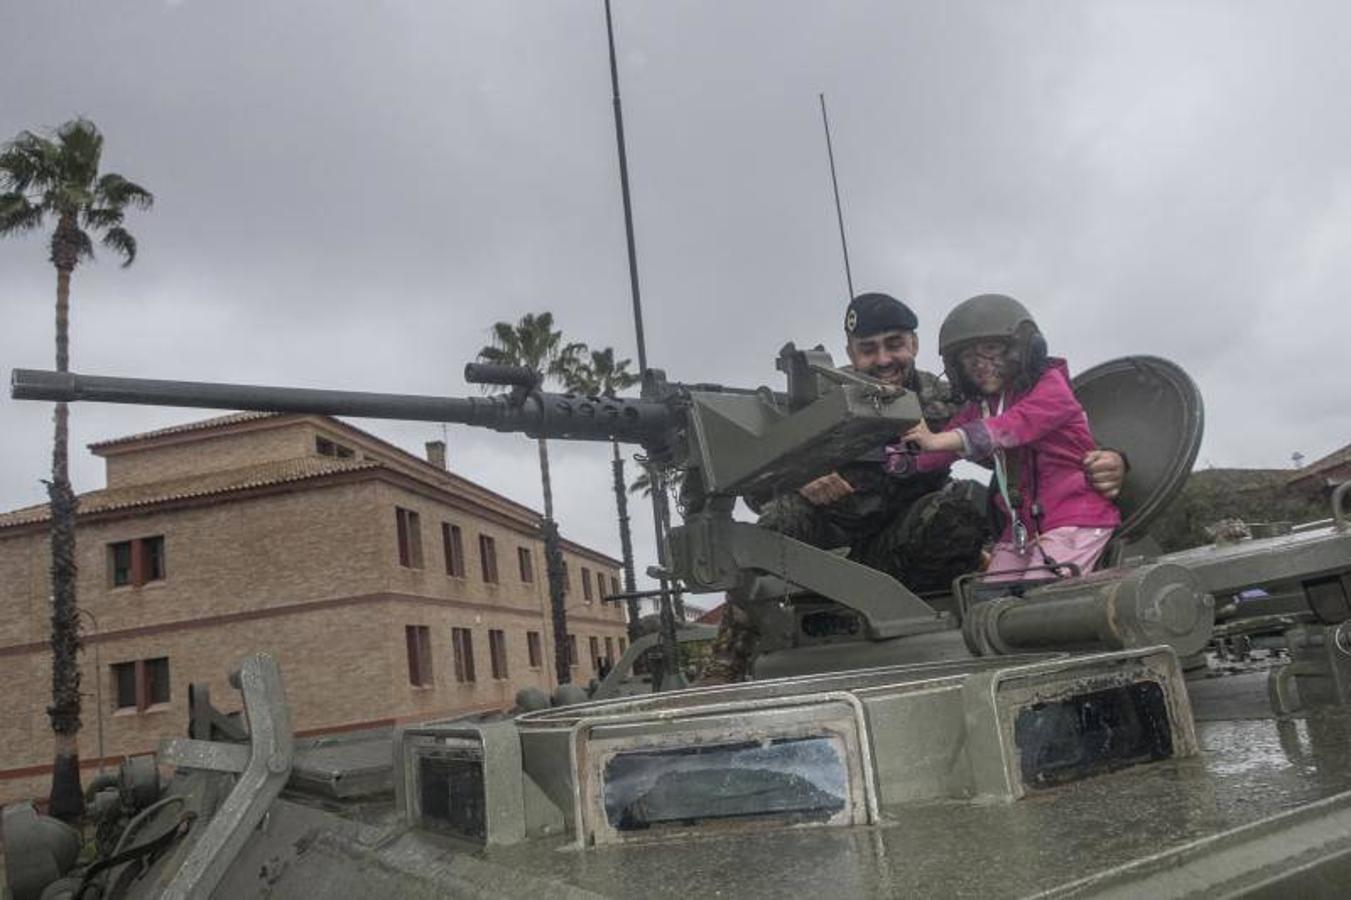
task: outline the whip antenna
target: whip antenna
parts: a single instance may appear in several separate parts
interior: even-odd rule
[[[604,2],[615,127],[635,334],[640,374],[646,376],[648,368],[640,293],[633,219],[613,23],[610,0]],[[663,574],[659,579],[659,615],[664,674],[678,681],[679,673],[678,647],[675,631],[675,610],[668,580]],[[655,466],[648,468],[651,489],[658,570],[663,573],[667,570],[666,537],[670,515],[662,472]],[[683,603],[679,608],[683,619]],[[625,585],[630,592],[633,585]]]
[[[818,94],[820,103],[834,197],[843,255],[848,293],[847,300],[852,300],[854,293],[840,195],[837,178],[830,131],[824,94]]]

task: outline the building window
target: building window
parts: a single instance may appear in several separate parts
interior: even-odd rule
[[[498,570],[494,539],[487,535],[479,535],[479,546],[481,561],[482,576],[485,583],[492,584],[498,583]]]
[[[410,685],[422,687],[431,686],[434,682],[433,675],[430,630],[429,626],[409,625],[406,629],[406,635],[409,681]]]
[[[612,665],[616,658],[614,654],[614,642],[612,637],[608,636],[604,638],[605,648],[605,657]]]
[[[610,579],[611,591],[612,596],[620,593],[620,585],[617,577],[611,575]]]
[[[423,567],[422,546],[420,532],[420,517],[418,513],[407,509],[396,507],[396,525],[400,566],[419,569]]]
[[[113,587],[130,586],[139,587],[149,582],[165,579],[165,560],[164,539],[162,535],[119,542],[108,545],[109,584]]]
[[[446,573],[451,576],[463,578],[466,574],[461,526],[443,522],[442,527],[443,545]]]
[[[527,644],[529,664],[531,668],[540,668],[543,660],[541,634],[535,631],[529,631],[527,634]]]
[[[471,630],[466,628],[452,628],[452,646],[456,680],[460,683],[472,683],[476,681]]]
[[[114,709],[144,711],[153,706],[170,703],[170,684],[169,661],[167,657],[111,664],[110,668],[113,684]]]
[[[490,658],[492,677],[499,680],[508,678],[508,666],[505,636],[504,631],[497,629],[489,629]]]
[[[353,449],[322,436],[316,436],[316,451],[319,455],[341,459],[349,459],[355,456]]]
[[[618,644],[619,654],[622,656],[626,651],[627,647],[627,643],[625,637],[618,637]]]
[[[577,644],[575,635],[569,633],[566,637],[567,661],[569,666],[576,666],[578,663]]]
[[[583,566],[581,569],[581,576],[584,602],[590,604],[593,600],[593,591],[591,581],[591,573],[589,569]]]
[[[606,594],[605,583],[605,578],[604,574],[598,571],[596,574],[597,592],[597,598],[603,600]]]
[[[524,583],[531,583],[534,581],[532,553],[528,547],[518,547],[518,560],[520,576],[520,580]]]
[[[589,639],[589,654],[593,671],[599,671],[600,667],[600,651],[599,638],[592,635]]]

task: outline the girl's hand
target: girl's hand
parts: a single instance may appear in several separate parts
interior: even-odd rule
[[[922,420],[901,438],[903,443],[917,445],[922,451],[942,451],[961,452],[963,445],[960,435],[951,431],[935,433],[930,430],[926,421]]]
[[[937,435],[930,430],[925,420],[921,419],[917,425],[902,436],[902,443],[916,445],[921,449],[926,451],[938,449],[932,445]]]

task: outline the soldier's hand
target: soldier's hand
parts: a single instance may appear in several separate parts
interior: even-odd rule
[[[854,492],[852,485],[837,473],[833,472],[805,485],[799,489],[799,493],[810,503],[816,506],[822,506],[830,504]]]
[[[1091,486],[1106,498],[1114,499],[1120,494],[1126,471],[1125,461],[1119,452],[1111,450],[1095,450],[1088,453],[1083,460],[1083,468]]]

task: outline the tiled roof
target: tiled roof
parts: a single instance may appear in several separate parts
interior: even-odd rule
[[[720,624],[725,610],[725,603],[716,606],[704,612],[693,620],[697,623],[713,625]]]
[[[89,444],[88,449],[94,450],[163,436],[208,429],[261,419],[274,417],[281,414],[270,412],[237,412],[230,414],[115,438]]]
[[[1291,475],[1288,480],[1293,482],[1345,464],[1351,463],[1351,444],[1348,445],[1302,468]]]
[[[542,513],[527,505],[520,503],[465,477],[433,465],[426,460],[366,430],[331,416],[316,414],[318,418],[325,420],[332,426],[347,429],[378,444],[382,449],[428,472],[435,471],[439,477],[448,479],[454,483],[488,495],[497,501],[514,508],[522,515],[538,519]],[[304,414],[289,414],[270,412],[239,412],[106,440],[87,445],[89,449],[96,452],[102,449],[170,435],[228,427],[236,424],[288,415],[299,416]]]
[[[81,515],[150,506],[162,502],[202,497],[320,477],[338,472],[382,468],[399,472],[392,461],[297,458],[283,461],[273,461],[233,470],[195,475],[180,479],[89,492],[80,496],[79,511]],[[540,512],[460,475],[441,468],[369,432],[331,416],[316,415],[333,426],[346,429],[375,443],[383,451],[418,466],[425,474],[435,472],[442,483],[440,488],[461,494],[467,488],[509,508],[505,514],[536,522],[542,517]],[[170,435],[205,431],[265,419],[305,415],[270,412],[237,412],[88,444],[92,451]],[[50,521],[48,505],[42,504],[0,513],[0,529]],[[607,554],[563,538],[564,548],[618,567],[619,562]],[[468,499],[477,503],[482,501],[469,493]]]
[[[340,460],[307,457],[280,461],[273,461],[231,470],[195,475],[179,479],[93,491],[80,495],[79,510],[80,515],[138,508],[165,502],[218,495],[255,488],[313,479],[344,472],[383,468],[380,463],[367,460]],[[50,517],[48,505],[42,504],[0,514],[0,529],[48,521]]]

